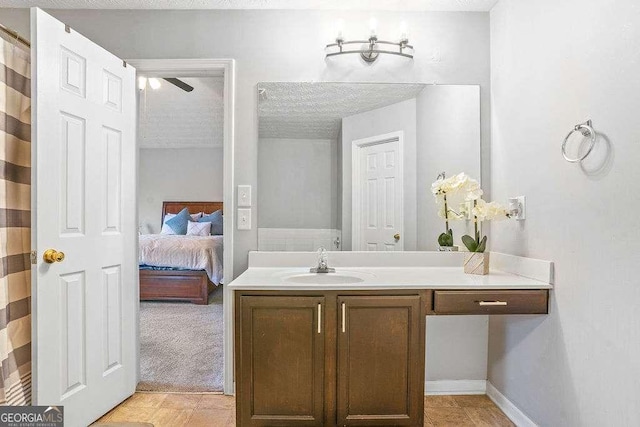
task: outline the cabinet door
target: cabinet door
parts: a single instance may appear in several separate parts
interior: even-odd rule
[[[323,425],[324,379],[324,297],[242,296],[239,306],[240,311],[237,341],[240,353],[237,360],[237,413],[239,425],[246,426],[319,426]]]
[[[424,319],[421,315],[420,296],[348,296],[338,298],[339,328],[338,335],[337,398],[337,425],[359,425],[363,426],[386,425],[423,425],[424,391]]]

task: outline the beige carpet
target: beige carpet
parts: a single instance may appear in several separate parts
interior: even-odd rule
[[[196,305],[189,303],[157,302],[140,302],[140,342],[141,346],[140,361],[141,365],[140,382],[137,389],[141,391],[188,392],[210,392],[223,390],[223,329],[222,286],[218,286],[210,295],[209,305]]]

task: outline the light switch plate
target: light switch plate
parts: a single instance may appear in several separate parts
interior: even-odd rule
[[[246,209],[237,209],[237,230],[251,230],[251,209]]]
[[[237,190],[237,207],[252,207],[251,189],[251,185],[238,185]]]

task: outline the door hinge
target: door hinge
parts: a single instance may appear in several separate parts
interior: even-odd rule
[[[30,256],[31,264],[33,265],[37,264],[37,252],[35,251],[31,251]]]

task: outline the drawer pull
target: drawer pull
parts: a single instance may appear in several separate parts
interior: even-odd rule
[[[481,306],[506,306],[509,304],[505,301],[475,301]]]
[[[319,335],[322,331],[322,314],[321,307],[322,307],[320,303],[318,303],[317,308],[317,320],[318,324],[317,331]]]
[[[345,303],[342,303],[341,307],[342,309],[342,332],[345,333],[346,331],[346,307]]]

